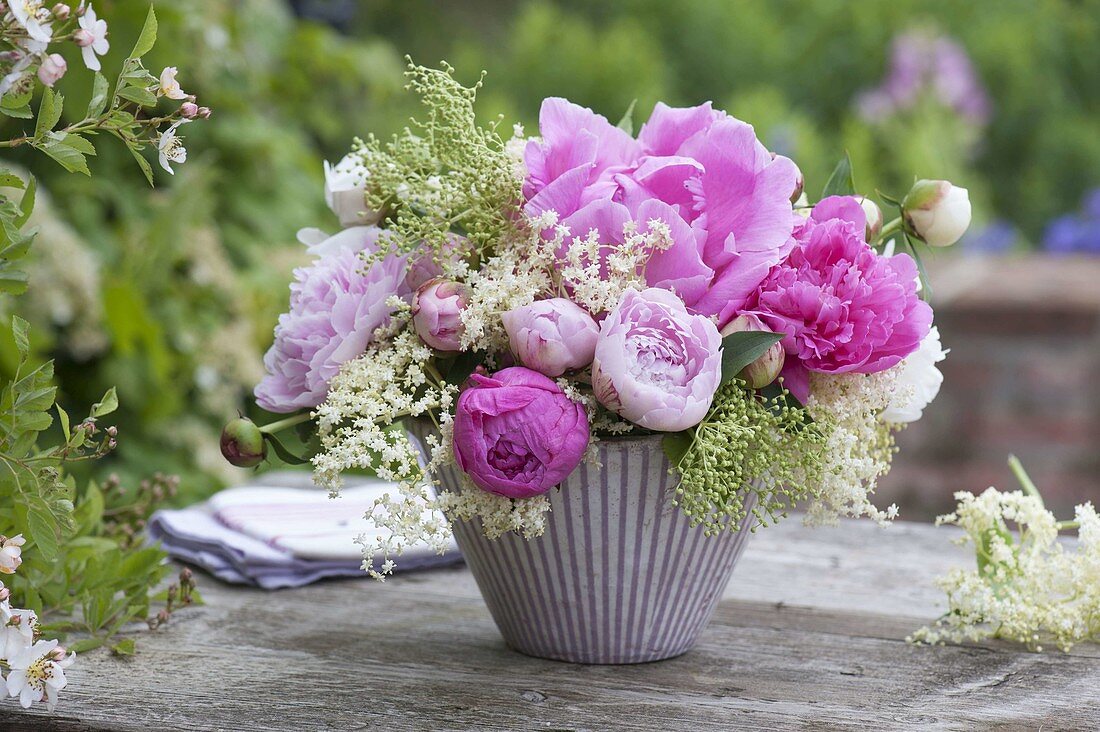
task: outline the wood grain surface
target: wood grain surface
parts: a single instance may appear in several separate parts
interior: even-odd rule
[[[698,648],[677,659],[638,666],[579,666],[524,657],[504,647],[471,577],[465,568],[435,570],[394,578],[382,585],[366,580],[330,581],[306,588],[271,593],[225,585],[199,574],[207,606],[179,613],[165,630],[137,634],[138,655],[124,660],[99,651],[78,660],[55,716],[37,708],[24,712],[10,702],[0,705],[0,730],[524,730],[628,730],[677,731],[759,729],[840,730],[940,729],[947,730],[1100,730],[1100,648],[1085,645],[1071,654],[1032,654],[1006,644],[932,648],[907,645],[905,636],[943,611],[933,576],[974,559],[950,543],[954,530],[900,522],[886,529],[854,520],[829,529],[809,529],[793,518],[753,537]]]

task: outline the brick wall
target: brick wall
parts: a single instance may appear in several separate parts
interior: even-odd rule
[[[926,410],[922,420],[898,435],[899,453],[891,473],[880,483],[878,504],[899,503],[903,519],[927,519],[953,508],[952,492],[959,490],[978,492],[993,484],[1004,491],[1018,487],[1006,465],[1007,454],[1015,452],[1060,518],[1069,518],[1074,504],[1088,499],[1100,506],[1100,257],[1075,258],[1032,255],[1021,257],[977,257],[945,256],[927,264],[934,290],[932,301],[945,348],[952,350],[941,366],[946,378],[938,399]]]

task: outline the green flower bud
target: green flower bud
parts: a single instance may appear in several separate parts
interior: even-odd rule
[[[751,388],[760,389],[774,382],[782,370],[785,360],[785,351],[780,341],[770,347],[765,353],[743,369],[738,376],[746,381]],[[743,313],[726,325],[720,333],[724,337],[734,332],[749,331],[770,331],[756,315],[748,313]]]
[[[221,452],[227,461],[238,467],[253,467],[263,462],[266,456],[266,446],[263,435],[258,426],[249,419],[242,417],[229,422],[223,430],[220,441]]]

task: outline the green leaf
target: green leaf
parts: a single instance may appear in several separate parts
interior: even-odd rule
[[[158,22],[156,18],[153,6],[150,5],[149,11],[140,34],[132,51],[128,58],[135,59],[140,58],[146,54],[154,45],[156,40],[158,29]]]
[[[634,132],[634,124],[633,117],[637,100],[635,97],[631,102],[623,116],[617,124],[616,126],[627,134],[633,136]]]
[[[97,71],[94,76],[93,87],[86,116],[90,119],[98,118],[104,111],[107,105],[109,89],[109,84],[103,74]]]
[[[694,428],[678,432],[667,433],[662,440],[662,445],[665,453],[673,467],[678,467],[693,444],[695,435]]]
[[[12,319],[12,330],[13,336],[20,358],[20,364],[25,363],[29,355],[29,323],[21,317],[14,315]]]
[[[101,401],[94,404],[91,410],[91,416],[97,418],[114,412],[118,407],[118,401],[115,387],[111,387],[105,394]]]
[[[741,331],[730,334],[723,339],[722,348],[722,383],[726,383],[736,377],[743,369],[768,351],[770,347],[784,338],[785,334],[766,331]]]
[[[66,646],[70,651],[80,654],[99,648],[105,644],[108,639],[101,636],[93,636],[95,637],[81,638],[71,643],[67,643]]]
[[[0,98],[0,113],[10,117],[24,119],[30,119],[34,116],[30,107],[33,91],[29,88],[28,90],[17,94],[10,93]]]
[[[29,219],[33,211],[35,203],[37,191],[37,179],[33,176],[29,176],[24,193],[19,204],[20,214],[13,224],[21,229]]]
[[[64,99],[62,95],[48,88],[45,88],[39,109],[34,138],[39,139],[44,137],[46,133],[52,130],[60,118],[63,110]]]
[[[6,270],[0,272],[0,293],[12,295],[18,295],[23,293],[27,290],[28,282],[28,277],[26,273],[18,270]]]
[[[82,136],[76,133],[56,133],[50,133],[50,137],[56,137],[58,144],[62,144],[72,148],[85,155],[96,156],[96,151],[94,145],[88,140]]]
[[[853,174],[850,156],[845,153],[845,157],[840,160],[834,169],[827,182],[823,190],[822,198],[837,195],[854,195],[856,191],[853,178]]]
[[[141,153],[134,145],[128,144],[126,145],[135,160],[150,186],[154,186],[153,172],[150,164]]]
[[[264,434],[264,438],[271,446],[278,457],[285,463],[292,465],[301,465],[308,464],[309,460],[303,457],[297,456],[288,449],[272,434]]]
[[[126,86],[118,91],[117,95],[122,98],[133,102],[143,107],[151,107],[157,105],[157,98],[150,92],[144,88],[133,86]]]
[[[54,404],[55,408],[58,414],[62,429],[64,442],[68,442],[71,436],[71,428],[69,416],[66,411],[62,408],[60,404]]]
[[[24,182],[20,177],[10,172],[5,171],[0,174],[0,187],[10,187],[20,189],[24,189]]]
[[[88,168],[85,154],[65,142],[68,136],[56,138],[48,138],[45,143],[35,145],[40,150],[51,157],[69,172],[76,172],[91,176]]]
[[[125,638],[111,646],[111,652],[116,655],[123,656],[132,656],[135,652],[135,640],[132,638]]]
[[[921,287],[920,298],[925,301],[930,301],[932,297],[932,288],[917,246],[913,239],[906,233],[901,233],[900,245],[897,251],[904,251],[907,247],[909,255],[914,259],[917,266]]]
[[[60,550],[57,521],[41,499],[37,499],[29,505],[27,514],[29,535],[45,560],[51,562],[58,558]]]

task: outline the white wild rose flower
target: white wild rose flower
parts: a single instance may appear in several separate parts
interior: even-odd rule
[[[30,38],[41,43],[49,43],[52,39],[51,16],[50,11],[46,8],[41,0],[9,0],[8,4],[10,12],[18,24],[26,30]]]
[[[56,640],[45,641],[39,640],[8,659],[10,669],[6,682],[6,688],[10,697],[18,697],[21,707],[28,708],[34,703],[45,701],[49,711],[53,711],[57,704],[57,693],[68,684],[64,671],[75,661],[76,653],[68,654],[59,646]]]
[[[181,125],[189,122],[190,120],[182,119],[172,124],[169,128],[162,132],[158,142],[159,162],[162,168],[170,174],[175,175],[170,163],[182,164],[186,162],[187,152],[176,132]]]
[[[80,28],[74,35],[74,39],[81,48],[84,62],[88,69],[95,71],[101,71],[101,63],[98,57],[108,53],[110,46],[107,39],[108,29],[106,21],[99,19],[90,3],[78,21]]]

